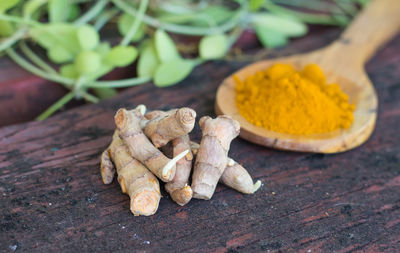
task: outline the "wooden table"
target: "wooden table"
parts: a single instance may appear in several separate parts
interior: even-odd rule
[[[172,202],[164,191],[157,215],[149,217],[135,217],[130,213],[128,196],[122,194],[116,180],[110,185],[102,185],[99,170],[99,157],[110,141],[114,126],[113,114],[120,107],[131,107],[144,102],[148,107],[165,109],[182,106],[190,106],[198,112],[198,118],[204,115],[214,115],[213,108],[216,88],[225,76],[249,62],[222,62],[208,63],[200,67],[186,80],[179,85],[160,90],[149,84],[129,89],[116,98],[93,105],[84,106],[62,113],[43,122],[35,122],[0,128],[0,252],[20,251],[31,252],[110,252],[119,250],[123,252],[237,252],[300,251],[305,252],[400,251],[400,36],[397,36],[371,60],[367,67],[368,73],[376,87],[379,97],[379,114],[375,131],[369,141],[357,149],[340,154],[332,155],[286,152],[268,149],[237,139],[232,144],[230,155],[245,166],[255,178],[263,181],[263,186],[255,195],[244,195],[222,186],[218,187],[212,201],[192,200],[187,206],[181,207]],[[329,30],[296,41],[289,47],[283,50],[273,51],[272,56],[306,51],[325,45],[340,34],[338,30]],[[197,126],[191,138],[199,140],[200,132]]]

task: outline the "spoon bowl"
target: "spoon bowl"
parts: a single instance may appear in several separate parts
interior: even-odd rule
[[[225,114],[231,116],[241,124],[241,131],[240,136],[248,141],[269,147],[280,149],[308,152],[329,153],[342,152],[357,147],[366,141],[373,131],[377,116],[377,108],[378,104],[376,92],[363,67],[365,63],[381,44],[385,42],[396,33],[400,25],[400,0],[376,0],[371,2],[367,8],[363,10],[353,23],[338,40],[327,47],[310,53],[257,62],[241,69],[225,79],[220,86],[217,92],[215,110],[218,115]],[[252,124],[239,114],[235,101],[236,96],[234,74],[242,80],[249,76],[266,69],[276,63],[288,63],[300,70],[307,64],[316,63],[322,68],[326,76],[327,83],[337,83],[345,93],[349,95],[349,103],[355,104],[354,121],[350,128],[327,133],[310,135],[297,135],[287,134],[270,131]]]

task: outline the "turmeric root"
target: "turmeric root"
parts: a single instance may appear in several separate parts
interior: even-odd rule
[[[112,163],[108,149],[107,149],[102,153],[101,158],[101,172],[102,180],[104,184],[110,184],[112,181],[114,177],[115,173],[115,168],[113,164]]]
[[[176,165],[176,172],[175,176],[173,180],[165,184],[165,188],[170,195],[173,200],[178,204],[182,206],[186,204],[191,200],[193,193],[191,188],[188,184],[190,174],[192,165],[193,156],[191,150],[186,156],[178,161]],[[175,139],[172,141],[173,155],[175,156],[185,150],[190,150],[190,140],[188,135],[184,135]]]
[[[142,163],[161,180],[165,182],[171,181],[174,177],[176,169],[176,162],[181,158],[186,155],[188,151],[183,152],[172,160],[168,158],[157,149],[146,137],[141,129],[141,123],[144,118],[144,106],[139,106],[135,109],[129,111],[123,108],[118,110],[115,116],[115,123],[119,131],[119,135],[127,147],[131,155]]]
[[[191,200],[193,193],[192,189],[188,184],[192,163],[193,156],[191,151],[190,142],[189,136],[186,134],[173,140],[167,145],[162,146],[161,149],[167,157],[171,157],[175,156],[185,150],[189,150],[185,157],[179,160],[176,165],[176,172],[175,176],[173,180],[165,184],[165,189],[170,195],[173,200],[178,204],[182,206],[187,204]],[[159,117],[163,117],[167,115],[167,112],[156,110],[145,114],[145,118],[149,120]]]
[[[254,184],[250,175],[246,169],[236,162],[231,159],[224,171],[219,181],[230,187],[240,192],[247,194],[252,194],[256,191],[261,187],[261,181],[259,180]]]
[[[254,184],[250,175],[246,169],[232,159],[228,157],[228,163],[219,181],[223,183],[227,186],[240,192],[247,194],[251,194],[255,192],[259,189],[261,185],[261,181],[259,180]],[[200,144],[193,142],[191,142],[191,149],[193,154],[196,155],[198,151]]]
[[[137,160],[131,157],[126,146],[119,137],[117,131],[115,131],[112,142],[106,151],[103,152],[101,160],[101,171],[103,182],[107,184],[111,183],[115,173],[115,169],[110,159],[111,158],[115,165],[118,175],[118,181],[121,187],[122,192],[128,194],[130,197],[130,209],[135,216],[140,215],[144,215],[146,216],[154,214],[157,210],[161,196],[160,192],[159,183],[155,176]]]
[[[150,138],[153,143],[155,147],[159,148],[165,145],[170,141],[174,139],[187,134],[193,129],[195,122],[196,112],[189,108],[182,108],[178,109],[173,109],[166,112],[158,111],[154,111],[147,114],[145,118],[150,119],[146,124],[144,128],[144,132],[148,138]]]
[[[207,200],[211,198],[215,190],[216,186],[228,163],[228,158],[227,156],[230,144],[233,139],[238,136],[240,129],[240,124],[235,120],[228,116],[223,115],[213,119],[207,116],[201,118],[199,122],[203,137],[202,138],[195,163],[192,183],[193,197]]]

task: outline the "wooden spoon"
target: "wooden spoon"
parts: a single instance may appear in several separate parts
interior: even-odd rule
[[[400,0],[374,0],[360,13],[339,39],[327,47],[310,53],[263,61],[255,63],[241,69],[225,79],[218,89],[215,107],[216,113],[230,115],[240,122],[242,128],[240,136],[248,141],[269,147],[281,149],[309,152],[332,153],[345,151],[357,147],[367,140],[373,131],[377,115],[377,95],[371,82],[364,71],[364,63],[372,56],[379,46],[384,43],[394,35],[400,27]],[[328,83],[338,83],[344,92],[350,96],[350,102],[356,105],[354,113],[354,122],[349,129],[337,131],[330,133],[305,136],[300,136],[275,132],[253,125],[240,115],[235,103],[236,94],[234,89],[236,84],[232,76],[237,75],[241,80],[259,71],[266,69],[275,63],[289,63],[300,69],[310,63],[315,63],[321,66],[326,75]]]

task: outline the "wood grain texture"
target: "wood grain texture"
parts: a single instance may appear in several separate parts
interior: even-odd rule
[[[365,61],[372,55],[379,46],[393,36],[400,29],[400,2],[396,0],[374,0],[359,15],[339,39],[327,47],[309,53],[262,61],[254,63],[241,69],[225,79],[218,90],[215,108],[217,114],[227,114],[239,121],[242,126],[241,137],[258,144],[279,149],[323,153],[336,153],[352,149],[360,145],[368,139],[374,128],[377,115],[377,108],[378,104],[377,97],[374,87],[364,70]],[[349,129],[341,129],[334,132],[301,136],[274,132],[254,125],[246,120],[238,111],[235,100],[236,96],[234,75],[243,80],[256,73],[267,69],[276,63],[287,63],[300,70],[310,63],[317,63],[325,72],[327,83],[337,83],[345,93],[349,95],[350,102],[356,106],[354,113],[354,121]]]
[[[122,106],[132,107],[143,102],[150,108],[167,109],[178,106],[190,106],[198,112],[198,117],[212,114],[216,88],[225,77],[249,62],[216,62],[200,66],[189,78],[179,85],[165,89],[158,89],[149,84],[129,89],[116,98],[94,105],[89,105],[65,112],[43,122],[33,122],[0,129],[0,252],[114,252],[263,252],[273,251],[292,252],[350,252],[355,251],[400,252],[400,137],[398,130],[400,123],[400,36],[397,36],[389,45],[379,52],[367,66],[367,71],[374,83],[380,100],[379,114],[375,131],[370,140],[357,149],[337,155],[331,155],[285,152],[264,148],[240,139],[233,140],[229,155],[246,167],[253,177],[263,181],[264,185],[255,195],[244,195],[220,185],[211,201],[193,200],[186,206],[181,207],[172,202],[164,192],[157,215],[149,217],[134,217],[129,210],[129,197],[122,194],[116,180],[110,185],[103,185],[99,171],[99,156],[110,142],[114,126],[112,118],[115,111]],[[276,56],[308,51],[325,45],[340,34],[336,29],[326,33],[296,41],[290,48],[272,52]],[[201,135],[197,125],[191,138],[198,141]]]

